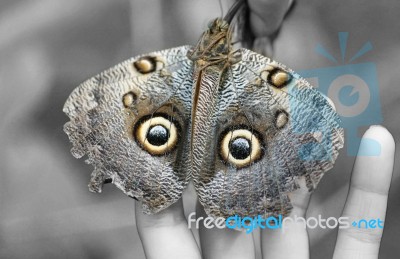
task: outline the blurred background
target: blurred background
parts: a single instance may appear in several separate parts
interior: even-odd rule
[[[186,44],[194,44],[210,18],[220,16],[221,10],[218,0],[171,0],[167,1],[111,0],[29,0],[1,0],[0,5],[0,166],[1,173],[0,188],[0,258],[145,258],[136,229],[134,214],[134,201],[126,196],[112,185],[106,185],[102,194],[93,194],[88,191],[87,185],[92,167],[79,160],[73,158],[69,151],[71,146],[61,127],[68,119],[62,112],[63,104],[73,89],[86,79],[132,56],[148,52]],[[400,135],[400,74],[398,70],[400,63],[400,2],[395,0],[370,1],[354,0],[298,0],[295,8],[283,25],[282,30],[275,44],[275,59],[296,70],[303,70],[333,66],[332,62],[314,52],[316,45],[321,44],[331,53],[340,53],[337,36],[340,31],[349,32],[347,53],[356,53],[365,42],[370,41],[374,48],[356,61],[376,63],[383,122],[398,142]],[[344,149],[334,168],[322,180],[312,199],[308,216],[320,214],[324,217],[340,216],[346,197],[354,156],[349,156]],[[397,258],[400,251],[397,238],[400,234],[400,204],[399,153],[397,151],[395,169],[390,194],[384,234],[380,254],[381,259]],[[330,258],[333,252],[336,230],[310,230],[311,254],[313,259]],[[186,211],[194,211],[194,190],[189,188],[185,196]],[[366,125],[358,130],[359,137],[366,130]]]

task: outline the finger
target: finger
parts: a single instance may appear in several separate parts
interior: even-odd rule
[[[147,215],[142,212],[141,204],[137,201],[135,207],[136,223],[139,235],[147,258],[149,259],[153,258],[156,259],[163,258],[170,259],[181,258],[185,259],[190,258],[201,258],[200,252],[191,231],[188,227],[183,210],[182,199],[158,213],[153,215]]]
[[[362,139],[353,170],[349,192],[342,217],[349,217],[350,223],[356,222],[363,225],[350,226],[349,228],[343,228],[339,230],[338,236],[334,253],[334,258],[360,258],[367,259],[378,258],[380,241],[384,230],[378,226],[378,222],[374,223],[366,228],[366,222],[360,220],[365,219],[366,221],[379,219],[384,221],[386,212],[388,193],[392,176],[394,159],[395,145],[392,135],[382,126],[373,126],[368,129]],[[365,154],[376,152],[375,147],[371,141],[374,140],[379,144],[380,154],[376,156],[366,156]]]
[[[283,20],[293,1],[291,0],[249,0],[248,3],[250,10],[250,20],[252,31],[256,37],[266,37],[270,36],[278,30],[281,25]]]
[[[203,221],[199,221],[199,231],[202,254],[204,259],[222,259],[226,258],[233,259],[251,259],[255,258],[254,244],[253,239],[251,234],[246,234],[246,232],[227,228],[219,229],[215,227],[209,229],[205,227]],[[202,205],[198,202],[196,208],[196,212],[199,217],[203,217],[203,219],[207,217]]]
[[[271,258],[278,259],[309,259],[309,243],[307,231],[304,222],[301,220],[296,220],[296,218],[300,217],[304,218],[306,213],[311,195],[306,186],[304,179],[300,181],[300,188],[291,194],[290,197],[293,207],[291,214],[287,217],[292,219],[285,219],[285,223],[281,229],[274,229],[266,228],[261,231],[261,245],[263,258],[267,259]]]

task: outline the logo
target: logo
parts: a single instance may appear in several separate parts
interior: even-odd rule
[[[356,156],[361,139],[357,132],[360,127],[376,124],[380,124],[382,120],[376,64],[370,62],[366,63],[355,63],[356,60],[368,52],[372,50],[372,44],[367,42],[353,55],[347,59],[346,57],[348,34],[347,32],[339,32],[338,36],[339,40],[340,54],[340,59],[335,57],[331,54],[319,43],[314,51],[333,63],[333,66],[328,67],[297,71],[300,75],[306,79],[321,92],[332,100],[342,121],[342,127],[346,130],[347,140],[347,155]],[[363,139],[363,145],[368,145],[364,152],[357,154],[361,156],[378,156],[380,153],[380,144],[374,140],[370,139]]]
[[[272,216],[264,218],[260,215],[253,217],[241,217],[237,215],[229,217],[225,219],[221,217],[214,218],[209,216],[196,218],[196,213],[192,212],[188,217],[188,228],[191,229],[194,222],[195,228],[199,230],[200,224],[203,224],[204,228],[210,229],[215,228],[221,229],[226,228],[240,230],[245,230],[247,234],[252,233],[256,228],[279,230],[283,232],[287,229],[294,223],[301,224],[304,229],[313,229],[317,228],[326,229],[347,229],[345,228],[383,229],[385,222],[378,218],[376,219],[363,219],[351,221],[349,217],[343,217],[337,218],[333,217],[325,218],[320,215],[316,217],[311,217],[305,218],[296,216],[283,218],[282,214],[276,217]]]

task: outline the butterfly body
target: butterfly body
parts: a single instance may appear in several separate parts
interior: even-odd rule
[[[73,144],[72,154],[76,157],[88,156],[88,162],[95,166],[89,186],[90,190],[100,193],[103,182],[108,179],[129,196],[142,201],[144,213],[155,213],[167,207],[178,200],[187,184],[192,178],[201,203],[208,215],[227,217],[232,215],[247,216],[287,215],[292,208],[288,194],[299,187],[299,179],[305,179],[308,188],[313,191],[324,173],[331,168],[343,143],[343,134],[337,114],[326,99],[290,69],[268,58],[246,49],[233,50],[231,42],[232,31],[228,23],[221,19],[215,19],[204,33],[195,47],[184,46],[140,56],[126,61],[85,82],[72,93],[64,107],[64,112],[71,118],[64,128]]]

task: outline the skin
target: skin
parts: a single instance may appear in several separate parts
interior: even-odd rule
[[[136,203],[136,224],[144,249],[147,258],[216,258],[220,259],[227,258],[256,258],[253,235],[229,229],[199,229],[201,249],[197,244],[190,229],[188,229],[187,220],[184,215],[182,200],[179,201],[156,215],[146,215],[142,213],[140,203]],[[379,218],[384,221],[386,212],[388,193],[393,171],[395,144],[392,135],[383,126],[372,126],[365,133],[363,137],[373,139],[381,144],[381,152],[379,156],[361,156],[357,157],[353,168],[349,191],[342,216],[358,218]],[[276,230],[265,229],[261,231],[261,242],[262,258],[287,259],[305,259],[310,257],[309,244],[307,231],[299,224],[293,223],[284,233]],[[355,232],[353,228],[339,230],[333,255],[334,259],[344,258],[348,259],[357,258],[369,259],[378,258],[380,242],[384,229],[365,230],[365,228]],[[291,1],[287,0],[248,0],[249,5],[252,11],[251,17],[252,29],[257,37],[267,37],[275,32],[280,26]],[[311,194],[302,188],[291,195],[291,199],[294,206],[291,217],[295,215],[304,217],[307,211]],[[201,205],[197,204],[196,215],[206,217]],[[368,145],[361,144],[359,152],[368,149]],[[264,17],[269,17],[267,22]]]
[[[342,216],[361,218],[379,218],[385,220],[388,195],[393,170],[395,145],[392,135],[382,126],[372,126],[362,137],[377,140],[381,145],[381,154],[377,156],[358,156],[355,162],[350,183],[350,188]],[[201,258],[200,251],[190,229],[188,229],[183,209],[182,200],[159,213],[154,215],[146,215],[141,212],[140,204],[136,202],[136,221],[138,230],[147,258]],[[204,258],[255,258],[253,236],[244,232],[227,229],[208,229],[200,228],[201,252]],[[265,229],[261,231],[261,245],[263,258],[289,258],[304,259],[309,258],[309,244],[307,231],[299,225],[293,224],[284,233],[280,231]],[[362,230],[356,232],[351,228],[339,230],[333,258],[362,258],[369,259],[378,258],[380,242],[384,229],[375,229],[371,231]],[[304,217],[307,211],[311,194],[304,190],[298,190],[291,196],[294,206],[291,216],[297,215]],[[206,216],[198,203],[197,216]],[[360,144],[360,151],[368,149],[367,145]]]

